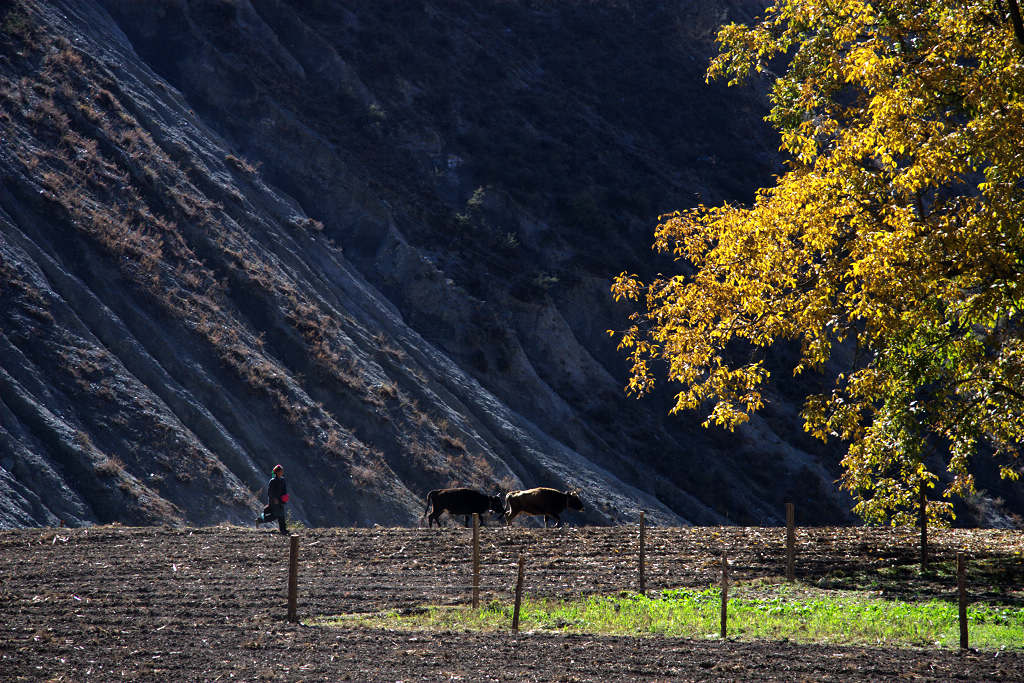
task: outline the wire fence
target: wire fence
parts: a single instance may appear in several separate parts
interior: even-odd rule
[[[360,547],[336,550],[327,538],[311,542],[302,564],[303,584],[315,588],[305,599],[311,609],[321,614],[380,611],[430,605],[470,605],[475,588],[481,603],[512,601],[515,595],[518,557],[526,556],[524,591],[531,597],[567,600],[592,595],[647,592],[652,595],[666,588],[722,586],[729,593],[722,581],[722,568],[727,565],[731,582],[803,580],[827,587],[834,578],[878,571],[887,566],[913,563],[918,554],[914,529],[863,529],[845,534],[842,528],[680,529],[644,528],[638,526],[615,528],[575,528],[544,531],[510,528],[489,528],[478,537],[478,571],[474,581],[472,538],[468,529],[416,530],[394,533],[388,548],[346,539]],[[954,561],[967,536],[950,529],[936,536],[931,558],[937,563]],[[975,558],[999,551],[999,537],[983,548],[975,546]],[[352,559],[338,562],[337,553],[352,552]],[[956,581],[948,586],[948,597],[956,599]],[[320,563],[331,552],[331,561]],[[728,558],[723,566],[723,551]]]

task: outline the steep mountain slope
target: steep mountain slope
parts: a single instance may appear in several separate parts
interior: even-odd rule
[[[697,416],[667,417],[665,397],[637,402],[622,396],[623,364],[605,330],[623,326],[623,313],[607,295],[613,273],[663,269],[647,249],[657,214],[701,201],[744,200],[777,169],[774,138],[763,126],[760,94],[704,85],[703,72],[718,23],[757,12],[758,2],[640,2],[225,0],[8,0],[0,12],[0,526],[90,522],[171,523],[250,522],[272,463],[283,462],[293,491],[291,514],[310,524],[412,524],[421,516],[425,491],[454,483],[492,489],[544,485],[582,488],[587,510],[575,520],[601,524],[633,518],[643,508],[654,523],[772,522],[786,500],[797,500],[806,521],[848,520],[847,503],[833,488],[835,459],[801,435],[791,389],[738,435],[706,432]]]

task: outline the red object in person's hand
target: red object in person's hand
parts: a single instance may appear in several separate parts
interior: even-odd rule
[[[281,496],[281,501],[282,503],[286,503],[288,500],[289,499],[289,495],[287,494],[285,494]]]

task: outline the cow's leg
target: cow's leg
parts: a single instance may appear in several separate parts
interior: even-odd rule
[[[548,515],[546,514],[545,513],[543,517],[544,521],[544,527],[545,529],[548,528]]]

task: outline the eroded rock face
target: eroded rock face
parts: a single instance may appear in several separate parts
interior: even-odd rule
[[[816,522],[846,520],[847,503],[834,490],[835,464],[802,437],[793,411],[777,410],[737,437],[701,431],[698,417],[668,418],[666,396],[638,403],[622,396],[623,364],[605,331],[625,324],[607,291],[613,273],[673,267],[654,262],[647,247],[657,214],[701,201],[744,199],[775,170],[774,141],[760,123],[762,102],[756,92],[704,86],[703,72],[718,22],[757,10],[757,2],[698,11],[668,3],[375,2],[21,0],[3,5],[0,75],[0,527],[121,521],[127,524],[250,522],[274,462],[286,465],[293,516],[311,525],[416,524],[428,489],[454,484],[507,489],[542,485],[583,489],[585,510],[574,522],[607,523],[635,519],[642,508],[651,523],[773,522],[796,489]]]

